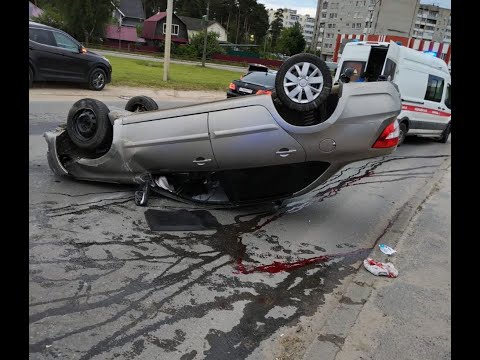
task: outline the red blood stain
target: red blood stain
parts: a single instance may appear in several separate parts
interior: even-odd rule
[[[291,271],[311,264],[315,264],[321,262],[325,262],[329,260],[329,257],[324,255],[316,257],[304,259],[294,262],[278,262],[274,261],[272,264],[264,265],[257,266],[248,268],[248,269],[244,266],[241,257],[237,261],[237,273],[246,274],[257,272],[277,273],[284,271]]]

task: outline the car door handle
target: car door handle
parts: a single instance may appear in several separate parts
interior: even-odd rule
[[[296,152],[298,150],[294,149],[282,148],[275,153],[281,157],[287,157],[291,154]]]
[[[199,157],[194,160],[193,159],[193,163],[195,163],[200,166],[202,166],[206,164],[208,162],[212,161],[212,159],[206,159],[202,157]]]

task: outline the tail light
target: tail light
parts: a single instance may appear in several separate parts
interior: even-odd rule
[[[269,90],[258,90],[256,93],[256,95],[263,95],[261,94],[271,95],[272,92]]]
[[[376,141],[372,146],[372,148],[390,148],[395,146],[398,144],[399,136],[399,128],[398,121],[396,120],[387,126],[383,131]]]
[[[229,85],[229,89],[234,90],[236,89],[236,87],[234,83],[230,83]]]

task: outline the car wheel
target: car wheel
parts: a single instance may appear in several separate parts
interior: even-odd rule
[[[95,68],[90,75],[89,82],[89,88],[92,90],[98,91],[102,90],[105,86],[106,82],[106,74],[104,70],[100,68]]]
[[[158,106],[156,102],[151,98],[146,96],[135,96],[130,99],[127,103],[125,107],[125,110],[132,112],[142,112],[149,111],[158,110]]]
[[[399,127],[399,135],[398,146],[399,146],[404,142],[406,135],[408,131],[407,127],[405,123],[406,122],[402,122]]]
[[[33,72],[31,67],[29,65],[29,88],[32,88],[33,84]]]
[[[442,143],[446,143],[451,132],[451,124],[448,124],[447,127],[442,134],[442,135],[438,140],[438,142]]]
[[[293,110],[304,112],[316,109],[325,101],[330,93],[332,85],[332,78],[329,69],[325,62],[318,57],[312,54],[302,53],[293,56],[287,59],[281,66],[276,76],[275,83],[276,95],[285,106]]]
[[[67,131],[70,138],[75,145],[82,149],[93,151],[100,149],[112,141],[113,132],[113,128],[108,117],[109,109],[105,104],[98,100],[86,98],[78,101],[74,103],[68,114],[67,121]]]

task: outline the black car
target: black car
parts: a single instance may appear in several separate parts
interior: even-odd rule
[[[262,94],[270,94],[275,86],[276,71],[250,71],[239,80],[235,80],[229,85],[229,89],[227,91],[227,98],[229,98],[243,95]]]
[[[90,89],[99,91],[103,89],[106,83],[111,82],[112,67],[106,58],[88,50],[72,37],[66,33],[58,29],[34,22],[29,22],[29,81],[31,88],[33,81],[65,81],[72,82],[87,83]]]

